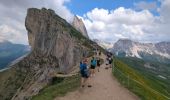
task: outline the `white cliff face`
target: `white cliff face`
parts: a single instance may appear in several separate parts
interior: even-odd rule
[[[72,23],[72,26],[80,32],[83,33],[81,34],[87,38],[89,38],[86,28],[82,20],[83,19],[81,19],[76,16],[75,16]]]
[[[126,56],[132,57],[143,58],[142,52],[143,53],[151,55],[156,55],[170,59],[170,43],[168,42],[163,42],[154,44],[152,43],[142,43],[136,42],[126,39],[121,39],[119,40],[115,43],[113,49],[112,47],[112,52],[116,54],[117,55],[119,54],[117,53],[123,52],[125,53],[125,57]]]

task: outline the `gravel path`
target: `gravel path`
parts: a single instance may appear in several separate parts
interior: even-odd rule
[[[93,87],[89,88],[87,86],[83,88],[79,88],[79,89],[73,92],[71,92],[67,94],[63,97],[59,97],[54,100],[139,100],[139,98],[122,86],[120,84],[112,74],[112,69],[105,69],[106,65],[104,63],[102,66],[101,64],[100,72],[97,72],[96,70],[95,76],[90,78],[90,81],[89,81],[92,86]],[[103,54],[102,58],[105,59],[105,57]]]

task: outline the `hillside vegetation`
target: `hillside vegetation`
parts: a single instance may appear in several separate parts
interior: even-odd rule
[[[145,72],[143,70],[136,70],[132,67],[122,61],[120,60],[122,59],[115,58],[114,61],[113,74],[119,81],[122,84],[126,87],[131,91],[138,95],[142,100],[169,100],[170,95],[168,91],[169,91],[167,85],[166,85],[162,82],[160,80],[154,79],[154,77],[153,76],[151,80],[151,74],[149,79],[146,75],[144,75]],[[139,72],[142,71],[143,74],[142,74]],[[147,75],[149,76],[148,73]],[[141,64],[140,62],[139,64]]]
[[[53,80],[51,84],[50,84],[42,90],[41,90],[39,94],[33,97],[32,100],[54,100],[55,97],[59,96],[63,96],[68,92],[72,91],[76,89],[80,86],[80,77],[79,75],[75,75],[70,77],[65,78],[61,77],[63,78],[59,77],[53,78]]]

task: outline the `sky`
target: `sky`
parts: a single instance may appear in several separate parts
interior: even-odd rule
[[[90,39],[98,39],[104,41],[113,43],[117,41],[118,39],[123,38],[127,38],[135,41],[144,42],[151,42],[153,43],[163,41],[170,41],[170,33],[169,29],[170,25],[170,0],[1,0],[0,3],[0,41],[5,40],[11,41],[11,42],[19,44],[28,44],[27,33],[25,26],[25,20],[27,9],[32,7],[36,8],[40,8],[44,7],[52,9],[60,16],[65,19],[70,23],[72,22],[74,15],[76,15],[83,20],[88,32]]]

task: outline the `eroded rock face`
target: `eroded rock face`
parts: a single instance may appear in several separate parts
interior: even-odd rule
[[[72,24],[74,28],[75,28],[82,33],[82,35],[86,37],[87,38],[89,38],[86,28],[82,20],[83,19],[81,19],[76,16],[75,15],[72,23]]]
[[[75,48],[76,44],[74,39],[71,37],[70,33],[67,29],[69,26],[69,24],[64,20],[60,18],[51,10],[44,9],[40,10],[34,9],[29,9],[28,12],[26,19],[25,26],[26,24],[26,28],[28,31],[28,36],[29,42],[32,47],[32,49],[37,55],[40,51],[41,52],[45,55],[50,55],[55,56],[58,60],[59,58],[59,64],[61,71],[67,72],[67,71],[71,65],[72,66],[75,64],[74,59],[74,55],[80,55],[80,52],[73,52]]]
[[[26,18],[25,25],[28,32],[28,37],[29,43],[32,49],[30,54],[22,60],[13,66],[10,70],[6,71],[4,75],[11,73],[11,74],[5,77],[1,76],[0,79],[1,83],[0,84],[0,99],[3,100],[7,99],[18,100],[23,100],[28,99],[32,96],[38,94],[41,89],[45,86],[50,83],[51,78],[54,77],[54,74],[61,72],[66,74],[70,72],[70,71],[73,67],[74,66],[79,63],[82,58],[83,54],[84,51],[88,52],[92,50],[94,46],[93,42],[84,37],[82,34],[75,29],[68,23],[57,15],[52,10],[43,8],[43,9],[30,8],[28,11]],[[85,56],[89,56],[89,53],[85,53],[88,54]]]

